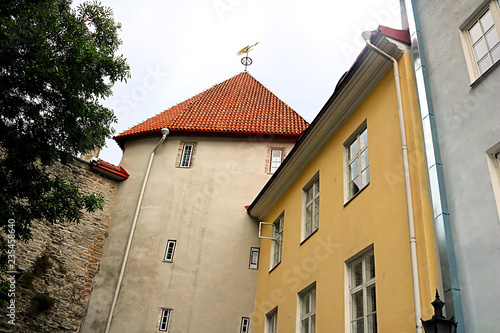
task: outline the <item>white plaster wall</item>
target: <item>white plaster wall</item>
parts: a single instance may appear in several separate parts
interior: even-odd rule
[[[157,332],[161,306],[173,309],[168,332],[172,333],[227,332],[239,332],[241,317],[252,317],[255,302],[257,271],[247,268],[251,246],[259,246],[257,223],[248,216],[244,207],[251,203],[270,176],[264,172],[269,146],[287,146],[287,153],[293,145],[292,141],[273,143],[266,139],[254,137],[182,136],[171,134],[159,149],[154,159],[139,218],[122,287],[111,328],[111,332]],[[137,200],[149,157],[161,135],[128,141],[121,164],[132,177],[119,184],[108,240],[104,249],[101,270],[96,278],[96,284],[91,296],[88,313],[81,332],[102,332],[106,322]],[[188,169],[174,167],[180,141],[198,141],[192,167]],[[162,262],[168,239],[177,239],[177,244],[173,263]]]
[[[464,325],[466,332],[497,332],[500,325],[500,317],[497,312],[500,307],[500,262],[500,223],[485,152],[500,141],[500,63],[471,87],[459,32],[459,28],[484,1],[465,0],[444,0],[440,1],[416,2],[428,64],[428,70],[444,173],[445,182],[462,299],[464,322],[458,325]]]

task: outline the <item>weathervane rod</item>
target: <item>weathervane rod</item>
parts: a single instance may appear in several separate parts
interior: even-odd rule
[[[241,59],[241,63],[245,66],[245,70],[243,71],[247,72],[247,67],[253,63],[253,60],[249,57],[248,56],[249,51],[255,46],[260,42],[258,42],[250,46],[247,46],[241,49],[237,54],[238,56],[244,53],[247,55]]]

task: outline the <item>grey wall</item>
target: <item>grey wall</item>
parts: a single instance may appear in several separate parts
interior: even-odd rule
[[[500,67],[499,63],[471,87],[467,67],[461,41],[459,28],[482,3],[471,0],[443,0],[441,1],[416,1],[416,11],[420,22],[428,66],[429,81],[436,120],[436,124],[445,180],[462,300],[464,323],[466,332],[497,332],[500,325],[500,317],[497,312],[500,307],[500,240],[500,223],[485,152],[500,141]]]
[[[194,136],[190,137],[171,134],[159,149],[153,163],[122,286],[110,332],[157,332],[161,306],[173,309],[169,329],[170,333],[227,332],[238,332],[242,316],[253,318],[256,291],[257,271],[248,268],[250,248],[259,246],[258,224],[249,217],[244,206],[250,204],[270,176],[265,169],[269,146],[286,146],[288,152],[294,143],[290,140],[274,144],[270,141],[252,137]],[[99,273],[91,297],[88,313],[81,332],[101,332],[105,326],[137,200],[149,157],[161,135],[127,141],[121,165],[132,175],[118,187],[114,213]],[[188,169],[175,167],[180,141],[198,141],[192,167]],[[178,240],[173,263],[162,262],[168,239]]]

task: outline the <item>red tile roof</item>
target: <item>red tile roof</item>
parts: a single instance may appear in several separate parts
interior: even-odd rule
[[[308,123],[299,115],[248,73],[243,72],[181,103],[176,105],[157,115],[113,137],[121,146],[125,138],[158,132],[163,128],[167,128],[172,132],[192,132],[246,134],[264,134],[297,136],[308,127]]]
[[[115,165],[104,160],[100,159],[92,159],[91,162],[91,166],[93,170],[109,177],[116,180],[124,180],[128,178],[129,174],[125,171],[123,167]]]

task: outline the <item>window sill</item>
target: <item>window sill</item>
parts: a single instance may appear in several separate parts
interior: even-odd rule
[[[318,229],[315,230],[308,236],[303,240],[301,241],[300,245],[302,245],[304,243],[316,233],[319,229],[319,226]]]
[[[270,269],[269,272],[270,273],[277,267],[280,265],[281,261],[280,262]]]
[[[472,88],[473,87],[481,81],[483,80],[483,78],[487,76],[495,67],[499,66],[500,62],[500,60],[496,62],[482,74],[473,80],[469,86]]]
[[[162,260],[162,262],[171,263],[173,263],[173,260]]]
[[[349,199],[344,203],[344,207],[345,207],[353,200],[365,189],[371,184],[369,183],[366,185],[355,194],[354,196]]]

